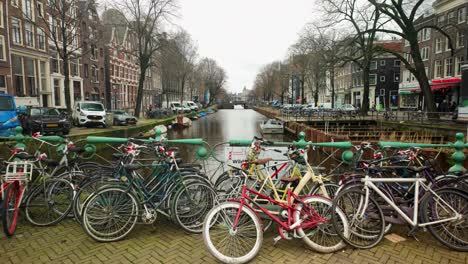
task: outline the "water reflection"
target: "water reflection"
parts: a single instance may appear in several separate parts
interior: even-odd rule
[[[241,110],[220,110],[215,113],[194,121],[191,127],[185,129],[175,130],[169,130],[167,137],[170,139],[195,138],[202,138],[212,146],[219,143],[227,141],[231,139],[253,139],[254,136],[262,136],[259,124],[268,119],[268,118],[251,109]],[[193,161],[195,157],[193,157],[196,147],[190,146],[179,145],[181,152],[182,158],[186,160]],[[285,141],[292,140],[283,135],[264,135],[264,138],[273,141]],[[218,157],[222,158],[224,154],[224,148],[217,148],[216,153]]]

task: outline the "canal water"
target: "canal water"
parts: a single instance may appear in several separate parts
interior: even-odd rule
[[[251,109],[238,109],[224,110],[224,109],[212,114],[194,121],[192,125],[188,128],[180,129],[172,129],[168,130],[167,139],[176,139],[201,138],[209,144],[205,146],[209,150],[216,145],[223,142],[234,139],[244,139],[251,140],[256,136],[272,141],[291,141],[294,139],[285,135],[275,134],[277,135],[268,134],[262,135],[260,127],[260,123],[268,119],[268,118]],[[213,153],[216,158],[210,157],[209,159],[202,161],[196,159],[195,153],[198,148],[197,146],[178,145],[181,156],[185,161],[202,163],[208,170],[207,175],[215,177],[221,172],[220,164],[216,159],[230,163],[237,163],[243,159],[247,148],[233,148],[226,145],[219,145],[213,149]],[[274,155],[275,152],[269,152],[268,155]],[[285,158],[281,155],[278,159]]]

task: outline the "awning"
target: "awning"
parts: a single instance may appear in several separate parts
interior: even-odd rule
[[[433,90],[446,89],[450,88],[454,86],[459,86],[461,82],[461,78],[448,78],[444,79],[440,79],[432,80],[430,86],[432,91]],[[419,92],[421,91],[420,86],[419,88],[411,90],[413,92]]]
[[[406,95],[413,94],[416,92],[406,91],[400,91],[399,94],[402,95]]]

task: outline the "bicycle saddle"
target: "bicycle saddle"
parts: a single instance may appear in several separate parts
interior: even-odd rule
[[[125,164],[124,167],[126,170],[136,170],[142,167],[142,165],[138,164]]]
[[[54,166],[54,167],[59,165],[60,164],[59,161],[58,161],[51,159],[45,159],[41,161],[45,163],[49,166]]]
[[[300,179],[299,176],[295,176],[293,177],[284,177],[280,179],[280,181],[285,182],[294,182],[299,180]]]
[[[267,163],[273,159],[271,158],[264,158],[262,159],[256,159],[250,162],[250,163],[259,165],[263,165]]]
[[[415,172],[421,172],[429,168],[431,167],[429,166],[423,166],[419,167],[418,165],[418,167],[414,166],[408,166],[407,169],[412,171]]]
[[[15,157],[20,159],[23,160],[35,159],[35,156],[34,155],[23,152],[18,153],[14,154]]]

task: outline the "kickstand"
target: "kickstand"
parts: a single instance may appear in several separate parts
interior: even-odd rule
[[[420,242],[418,238],[417,238],[415,234],[418,230],[418,227],[416,226],[414,227],[412,227],[407,234],[407,236],[411,236],[413,238],[418,242]]]
[[[283,238],[279,235],[273,239],[273,246],[274,246]]]

